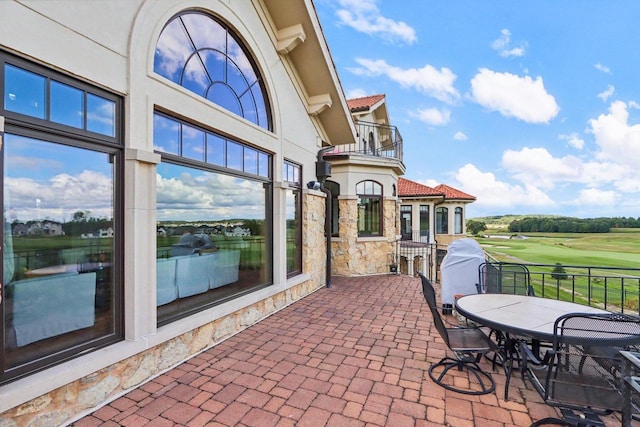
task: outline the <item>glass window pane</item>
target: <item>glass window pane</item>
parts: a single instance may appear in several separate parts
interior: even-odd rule
[[[84,91],[75,88],[56,81],[51,81],[50,88],[50,120],[62,124],[81,129],[84,129]]]
[[[164,28],[156,46],[154,61],[154,71],[168,79],[176,83],[180,84],[183,70],[187,60],[193,52],[193,48],[187,35],[180,19],[174,19]]]
[[[207,99],[224,108],[244,118],[241,105],[237,95],[232,89],[224,83],[216,82],[209,89],[207,95]]]
[[[180,128],[181,124],[179,122],[158,114],[154,114],[154,126],[153,130],[154,136],[154,150],[168,153],[176,155],[180,155]]]
[[[270,177],[269,169],[269,157],[266,153],[258,152],[258,175],[261,176],[266,177]]]
[[[262,286],[271,282],[271,276],[267,253],[266,235],[271,232],[267,219],[268,191],[262,182],[163,162],[158,165],[157,182],[157,300],[159,324],[163,324],[175,319],[189,315],[195,311],[241,294],[255,287]]]
[[[5,63],[5,85],[4,108],[7,110],[41,119],[45,119],[46,105],[45,99],[46,87],[46,79],[42,76]]]
[[[201,161],[204,161],[204,149],[205,133],[201,130],[185,124],[182,124],[182,156],[188,158]]]
[[[254,101],[254,105],[256,109],[257,123],[260,126],[264,128],[270,128],[269,121],[268,112],[266,106],[267,105],[264,98],[261,88],[259,84],[256,84],[252,86],[251,90]]]
[[[301,208],[300,189],[286,191],[286,237],[287,243],[286,247],[287,259],[287,273],[289,276],[302,271],[302,251]]]
[[[241,171],[243,170],[243,146],[239,144],[232,141],[227,141],[227,167]]]
[[[154,71],[232,112],[266,129],[270,129],[271,123],[268,114],[269,110],[264,95],[264,84],[247,52],[228,28],[211,17],[199,12],[186,12],[173,20],[164,28],[157,43],[154,61]]]
[[[203,97],[207,96],[207,91],[212,83],[203,64],[201,59],[198,55],[194,55],[189,59],[185,65],[184,72],[180,84],[187,89]]]
[[[257,175],[258,171],[258,158],[257,154],[258,154],[257,150],[245,146],[244,151],[244,172],[252,174]]]
[[[87,94],[87,130],[108,136],[115,137],[115,104],[114,102],[92,94]]]
[[[206,134],[207,152],[207,157],[206,161],[209,163],[221,166],[226,166],[225,160],[226,156],[226,140],[218,135],[208,133]]]
[[[10,134],[6,134],[4,148],[4,210],[10,223],[4,229],[3,242],[12,241],[4,250],[4,264],[11,266],[3,278],[6,288],[5,323],[5,362],[7,367],[13,367],[55,356],[61,352],[115,333],[115,302],[113,263],[115,226],[114,221],[114,163],[112,155]]]

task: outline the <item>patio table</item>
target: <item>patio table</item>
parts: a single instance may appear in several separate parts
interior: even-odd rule
[[[572,313],[608,313],[607,311],[592,307],[570,302],[524,295],[500,294],[473,294],[460,297],[455,302],[456,311],[468,319],[479,324],[502,332],[506,337],[507,375],[505,386],[505,400],[508,400],[508,389],[512,372],[513,356],[517,342],[521,340],[511,338],[515,336],[533,339],[534,344],[540,342],[552,342],[554,333],[554,322],[561,315]]]

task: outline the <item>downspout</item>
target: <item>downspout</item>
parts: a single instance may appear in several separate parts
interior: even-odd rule
[[[332,201],[332,195],[330,190],[326,188],[324,184],[327,177],[331,176],[331,164],[323,159],[324,154],[335,148],[332,146],[331,146],[320,149],[317,154],[316,169],[316,177],[320,183],[320,190],[326,195],[325,206],[325,227],[326,249],[326,287],[331,289],[331,239],[332,235],[331,231],[332,221],[332,211],[331,207]]]

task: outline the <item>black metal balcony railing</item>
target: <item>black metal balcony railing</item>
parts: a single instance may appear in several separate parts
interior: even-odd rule
[[[640,268],[633,268],[598,266],[534,264],[527,263],[523,264],[528,270],[530,278],[530,283],[536,296],[574,302],[615,312],[640,314]],[[490,259],[497,265],[513,265],[513,263],[505,263]]]
[[[344,144],[336,145],[333,151],[327,154],[356,154],[380,157],[392,158],[402,161],[403,157],[402,146],[402,138],[398,130],[395,126],[380,125],[375,123],[360,121],[356,121],[358,133],[359,141],[353,144]]]

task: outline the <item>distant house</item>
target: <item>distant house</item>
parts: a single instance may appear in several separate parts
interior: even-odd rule
[[[42,221],[33,221],[27,224],[27,233],[25,233],[29,235],[52,236],[60,236],[64,235],[61,223],[49,220],[44,220]]]
[[[401,242],[399,252],[401,259],[401,271],[411,275],[416,271],[430,271],[426,261],[433,257],[432,250],[446,251],[446,247],[453,241],[466,236],[466,220],[465,213],[467,205],[475,201],[475,197],[447,185],[442,184],[432,187],[400,177],[398,181],[398,193],[400,208],[400,222]],[[437,271],[437,265],[442,255],[438,253],[435,257],[436,261],[433,268]]]

